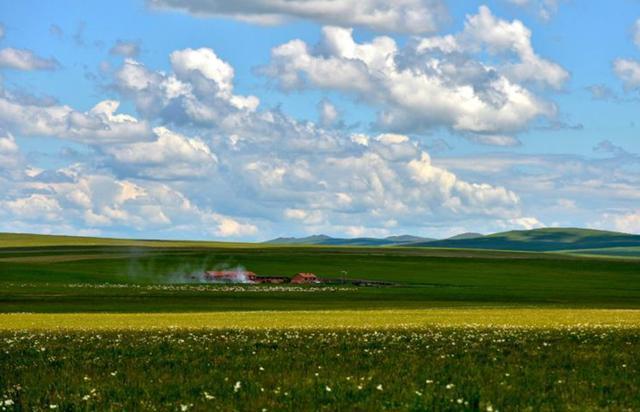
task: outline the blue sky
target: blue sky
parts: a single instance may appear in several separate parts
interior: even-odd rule
[[[640,3],[636,1],[502,0],[479,2],[434,0],[358,1],[207,0],[153,0],[100,2],[0,2],[0,231],[201,239],[260,240],[282,235],[384,236],[407,233],[443,237],[466,231],[488,232],[549,226],[580,226],[640,233],[640,144],[638,140],[640,69]]]

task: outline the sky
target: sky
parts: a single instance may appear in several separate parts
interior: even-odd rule
[[[544,227],[580,227],[640,233],[640,0],[497,0],[484,2],[436,0],[140,0],[100,2],[45,1],[0,2],[0,231],[147,238],[259,241],[281,236],[305,236],[319,233],[343,237],[413,235],[445,237],[468,231],[486,233]]]

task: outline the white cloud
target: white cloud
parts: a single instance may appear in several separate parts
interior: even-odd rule
[[[100,102],[88,112],[79,112],[66,105],[41,105],[30,102],[22,102],[9,93],[0,91],[0,127],[20,135],[37,136],[49,136],[92,144],[101,144],[113,142],[128,142],[146,140],[151,137],[151,130],[146,121],[140,121],[129,115],[115,113],[119,106],[119,102],[110,100]]]
[[[215,214],[214,214],[209,217],[214,221],[217,226],[214,232],[217,236],[226,237],[239,237],[252,235],[256,234],[258,230],[256,226],[252,224],[243,224],[231,218]]]
[[[524,7],[532,10],[536,12],[540,18],[544,20],[548,20],[557,12],[559,5],[560,0],[504,0],[510,3],[520,7]]]
[[[0,191],[9,189],[3,186],[4,178],[8,178],[10,182],[21,179],[25,176],[26,169],[26,162],[14,137],[9,133],[2,133],[0,128]]]
[[[615,74],[621,79],[626,89],[631,89],[640,86],[640,62],[634,60],[628,59],[618,59],[614,61],[613,67]]]
[[[344,142],[344,150],[330,154],[297,154],[294,160],[288,161],[286,157],[258,159],[252,162],[237,162],[242,166],[235,168],[236,182],[242,182],[241,187],[249,190],[256,202],[269,204],[274,202],[289,205],[283,214],[287,219],[300,221],[315,227],[322,225],[378,227],[393,218],[400,225],[414,225],[421,226],[434,221],[441,222],[468,218],[472,215],[490,216],[497,219],[519,217],[519,200],[517,195],[503,188],[480,183],[470,183],[443,169],[433,165],[428,154],[406,136],[387,134],[368,139],[368,147],[354,142]]]
[[[0,68],[7,68],[25,71],[38,70],[55,70],[60,66],[57,60],[53,58],[43,58],[38,56],[28,49],[5,48],[0,50]]]
[[[489,145],[496,146],[511,147],[520,145],[521,143],[518,139],[511,136],[501,135],[486,135],[476,134],[467,136],[472,140],[479,143]]]
[[[165,184],[141,180],[120,180],[109,175],[92,172],[83,166],[78,165],[55,171],[57,178],[53,180],[38,176],[20,183],[20,191],[23,195],[11,198],[0,198],[0,209],[4,214],[3,219],[12,221],[19,226],[27,224],[39,224],[46,226],[53,221],[60,227],[79,227],[112,231],[121,230],[134,230],[142,232],[170,233],[175,230],[178,236],[182,230],[202,236],[236,237],[257,234],[257,226],[195,205],[183,193]]]
[[[493,185],[510,187],[516,190],[521,200],[523,216],[533,216],[544,222],[555,222],[562,226],[583,226],[606,211],[618,209],[633,209],[640,201],[640,176],[637,172],[640,165],[640,155],[628,152],[622,148],[605,141],[596,146],[597,156],[593,158],[571,155],[541,155],[491,154],[437,159],[436,164],[451,171],[464,178],[471,176],[481,181],[491,181]],[[609,229],[615,228],[612,220],[602,221],[599,227]]]
[[[592,226],[599,228],[612,229],[619,232],[628,233],[640,234],[640,210],[614,213],[604,213],[598,221]]]
[[[208,145],[200,139],[187,137],[163,127],[157,127],[152,130],[157,137],[155,141],[118,145],[105,146],[104,151],[111,156],[116,163],[129,169],[137,175],[152,179],[193,178],[207,175],[216,164],[217,158],[211,151]]]
[[[435,31],[447,15],[443,2],[439,0],[396,0],[392,2],[381,0],[343,0],[339,1],[327,0],[236,0],[232,1],[220,0],[201,1],[197,0],[148,0],[148,4],[154,8],[179,10],[199,16],[228,17],[261,24],[278,24],[290,19],[303,19],[316,21],[325,24],[345,26],[363,26],[379,31],[409,33],[417,34]]]
[[[271,62],[262,72],[277,79],[281,87],[288,90],[306,87],[314,87],[345,92],[355,96],[381,109],[378,123],[380,127],[402,132],[419,131],[438,126],[445,126],[464,133],[499,135],[518,132],[538,116],[553,116],[555,107],[535,96],[524,84],[531,82],[559,88],[568,77],[567,72],[556,64],[540,58],[531,47],[531,32],[518,21],[509,23],[495,18],[487,7],[481,7],[478,14],[468,17],[464,31],[455,36],[435,37],[412,43],[400,51],[395,41],[388,37],[378,37],[367,43],[355,43],[351,30],[334,27],[324,27],[322,43],[314,49],[300,40],[294,40],[273,49]],[[473,59],[474,54],[480,56],[484,51],[504,59],[504,63],[495,66]],[[515,53],[516,61],[509,60]]]
[[[640,61],[624,58],[619,58],[613,61],[613,71],[622,82],[626,90],[634,89],[640,86]],[[633,40],[636,46],[640,47],[640,18],[633,24],[632,33]]]
[[[40,194],[31,194],[29,196],[12,200],[8,200],[0,201],[2,208],[17,218],[24,221],[44,221],[49,222],[61,220],[61,216],[63,210],[57,200],[48,196]]]
[[[288,219],[300,221],[306,225],[316,225],[324,223],[327,223],[325,215],[320,211],[313,211],[298,209],[287,208],[284,212],[284,216]]]
[[[14,137],[10,134],[4,136],[0,136],[0,167],[9,169],[14,167],[14,163],[19,155],[19,148],[15,141]]]
[[[162,117],[166,122],[183,123],[193,123],[199,125],[212,125],[223,121],[234,113],[252,112],[256,110],[260,100],[254,96],[241,96],[233,93],[233,83],[234,71],[232,67],[220,59],[210,48],[175,50],[170,57],[174,74],[152,71],[137,61],[126,59],[123,66],[115,73],[116,88],[125,96],[133,99],[139,112],[146,117]]]
[[[318,104],[319,118],[319,124],[324,127],[330,127],[334,125],[339,119],[340,115],[337,109],[330,101],[324,99]]]
[[[116,42],[108,52],[113,55],[118,55],[131,58],[137,57],[140,53],[140,45],[138,42],[118,40]]]
[[[569,77],[567,71],[557,64],[542,58],[534,52],[531,42],[531,32],[519,19],[509,22],[496,18],[486,6],[481,6],[477,15],[467,17],[464,31],[458,35],[458,43],[461,48],[471,50],[475,47],[486,48],[490,53],[499,54],[515,53],[519,57],[519,61],[505,64],[503,70],[510,78],[516,81],[533,81],[559,89]]]
[[[504,226],[506,227],[513,226],[520,227],[526,230],[530,230],[536,228],[544,227],[545,225],[536,218],[534,217],[520,217],[522,218],[511,219],[506,222],[509,226]]]
[[[311,122],[298,121],[276,110],[258,110],[257,106],[234,105],[233,68],[208,49],[187,49],[171,54],[173,73],[153,71],[129,59],[115,75],[120,92],[134,100],[144,121],[118,112],[118,101],[101,101],[89,112],[79,112],[65,105],[28,105],[5,93],[0,100],[0,126],[25,135],[42,135],[74,140],[93,146],[90,163],[80,158],[81,163],[58,170],[30,170],[29,176],[13,184],[13,191],[0,194],[0,201],[14,202],[36,193],[58,203],[62,209],[58,223],[66,227],[99,229],[105,233],[137,232],[151,235],[175,233],[214,237],[227,236],[252,238],[271,226],[348,233],[388,233],[391,227],[405,231],[489,221],[496,227],[523,218],[520,197],[505,185],[487,184],[493,180],[463,177],[435,163],[419,142],[406,135],[391,132],[371,136],[344,132],[338,128],[327,130]],[[340,53],[357,55],[374,68],[397,67],[381,50],[396,50],[394,42],[384,38],[346,50]],[[205,122],[196,115],[201,109],[216,113]],[[350,40],[350,32],[335,30],[336,39],[346,33]],[[10,218],[27,225],[18,215]],[[150,130],[149,124],[163,125]]]

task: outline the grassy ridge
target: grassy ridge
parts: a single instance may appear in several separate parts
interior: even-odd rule
[[[486,249],[529,251],[556,251],[586,249],[601,249],[601,253],[609,248],[632,247],[640,247],[640,235],[634,235],[623,233],[587,229],[569,228],[544,228],[531,230],[513,231],[498,233],[476,238],[466,239],[449,239],[431,242],[417,243],[412,246]]]
[[[10,233],[0,233],[0,248],[21,248],[51,246],[55,247],[66,246],[117,246],[140,247],[238,247],[236,246],[250,247],[255,244],[247,243],[217,242],[213,241],[191,241],[157,240],[121,239],[113,238],[72,236]]]

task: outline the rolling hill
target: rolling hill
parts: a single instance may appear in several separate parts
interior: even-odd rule
[[[336,246],[392,246],[407,245],[417,243],[421,243],[434,241],[435,239],[421,237],[408,235],[394,236],[383,238],[335,238],[325,235],[314,235],[302,238],[288,237],[282,237],[264,242],[265,244],[280,245],[313,245]]]
[[[640,235],[635,235],[616,232],[575,228],[544,228],[539,229],[503,232],[474,238],[455,238],[426,242],[418,242],[410,245],[414,246],[440,248],[464,248],[546,252],[551,251],[566,251],[584,249],[594,250],[598,249],[640,247]]]

